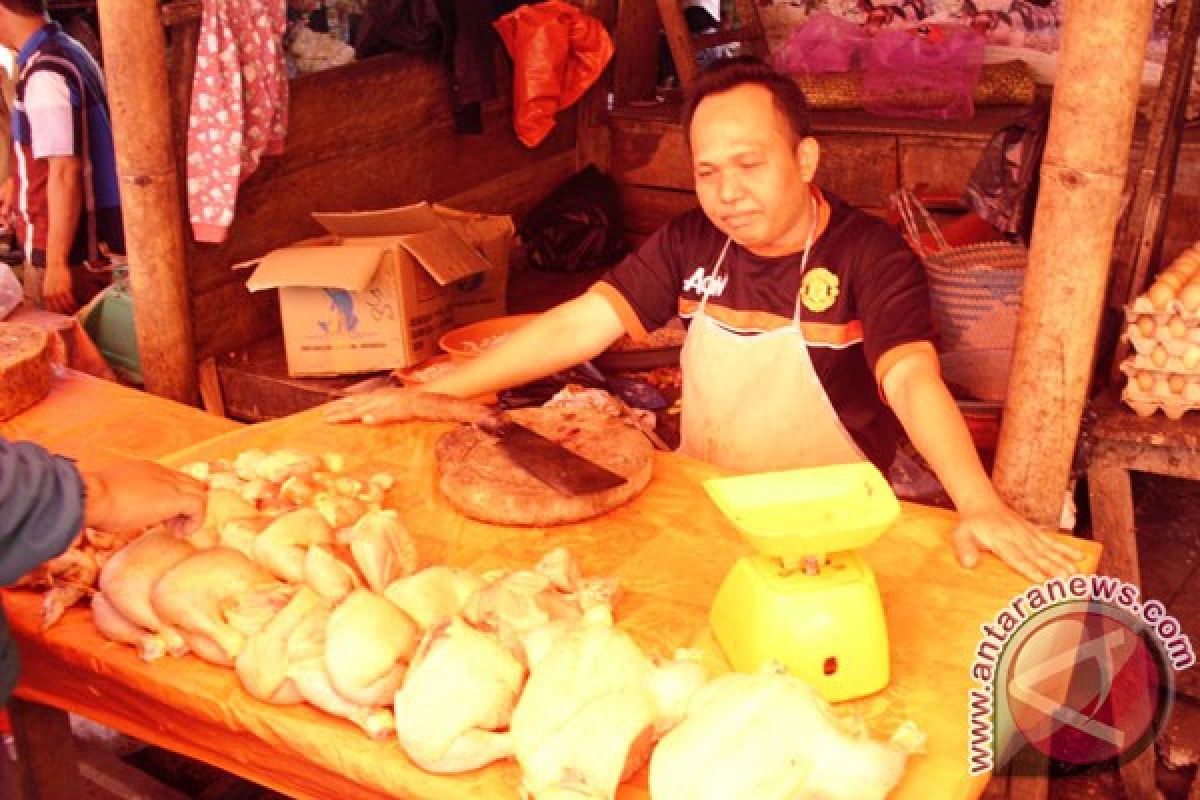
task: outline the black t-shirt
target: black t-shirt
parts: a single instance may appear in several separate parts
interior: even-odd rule
[[[900,424],[882,399],[878,381],[908,348],[930,348],[933,335],[925,273],[919,260],[893,228],[828,193],[817,191],[821,222],[804,277],[801,273],[802,253],[779,257],[761,257],[731,243],[719,277],[711,281],[711,272],[727,239],[698,208],[669,221],[592,288],[611,301],[634,339],[656,329],[678,314],[686,321],[693,316],[707,284],[714,284],[705,312],[728,330],[749,335],[791,325],[803,278],[804,294],[799,321],[816,371],[840,419],[867,457],[884,470],[893,460]]]

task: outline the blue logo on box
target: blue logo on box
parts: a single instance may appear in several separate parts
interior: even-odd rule
[[[324,290],[330,299],[330,310],[335,314],[331,320],[319,320],[318,325],[323,333],[339,333],[354,332],[358,324],[358,319],[355,313],[353,298],[347,290],[326,288]]]

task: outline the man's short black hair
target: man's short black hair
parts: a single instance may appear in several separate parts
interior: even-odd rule
[[[0,0],[0,5],[11,11],[19,14],[36,15],[42,15],[46,13],[46,0]]]
[[[703,99],[711,95],[725,92],[744,85],[756,85],[764,88],[771,93],[775,107],[788,123],[796,143],[809,135],[809,117],[807,101],[799,86],[788,77],[778,72],[753,55],[715,61],[701,73],[687,91],[683,108],[682,119],[685,135],[690,144],[690,128],[696,108]]]

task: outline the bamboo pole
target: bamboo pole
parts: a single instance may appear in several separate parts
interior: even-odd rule
[[[166,44],[157,0],[99,0],[98,11],[115,144],[115,151],[125,227],[138,347],[147,391],[186,403],[194,403],[197,389],[191,320],[185,267],[182,219],[167,83]]]
[[[1092,370],[1113,244],[1125,182],[1146,43],[1152,19],[1153,0],[1074,0],[1067,4],[1040,187],[1014,355],[994,473],[997,488],[1007,501],[1036,523],[1053,527],[1058,522]]]

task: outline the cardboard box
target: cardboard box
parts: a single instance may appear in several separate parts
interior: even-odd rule
[[[314,214],[314,219],[332,235],[273,251],[260,259],[246,284],[250,292],[278,288],[289,375],[312,376],[380,371],[412,365],[438,353],[437,339],[456,325],[455,308],[475,319],[503,314],[508,258],[513,232],[511,219],[438,208],[422,203],[407,207],[368,212]],[[500,263],[490,264],[488,253]]]
[[[451,285],[451,314],[454,328],[482,320],[505,315],[507,311],[506,297],[510,260],[516,228],[510,216],[460,211],[434,203],[433,208],[445,224],[481,253],[491,266],[489,270]]]

